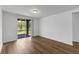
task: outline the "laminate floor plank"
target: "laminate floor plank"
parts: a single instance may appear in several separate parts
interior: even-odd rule
[[[78,43],[74,43],[74,45],[73,46],[66,44],[53,40],[39,36],[36,37],[28,38],[19,39],[15,41],[4,43],[2,51],[2,54],[78,54],[79,52],[79,44]]]

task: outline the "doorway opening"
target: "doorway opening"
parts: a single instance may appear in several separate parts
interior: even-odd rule
[[[74,47],[79,49],[79,12],[76,12],[72,13],[72,21],[73,23],[72,22],[73,26],[73,45]]]
[[[31,25],[32,21],[29,19],[23,19],[19,18],[18,20],[17,18],[17,33],[18,39],[24,38],[31,37],[31,33],[32,29],[31,31]]]

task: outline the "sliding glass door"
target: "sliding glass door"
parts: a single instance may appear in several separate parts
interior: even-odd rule
[[[17,22],[17,32],[18,38],[23,38],[32,36],[31,35],[31,20],[27,19],[18,19]]]

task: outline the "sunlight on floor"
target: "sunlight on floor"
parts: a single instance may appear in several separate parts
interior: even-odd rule
[[[31,43],[31,37],[27,38],[18,39],[14,44],[15,48],[15,50],[19,53],[23,52],[24,54],[23,50],[24,52],[24,50],[28,52],[26,53],[30,52],[32,44]],[[27,44],[26,45],[26,43],[27,43]],[[27,50],[25,50],[25,49],[26,49]]]

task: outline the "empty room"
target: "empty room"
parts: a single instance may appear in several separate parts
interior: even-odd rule
[[[0,53],[3,54],[78,54],[79,52],[79,6],[77,5],[0,5],[0,35],[1,33],[0,40]]]

